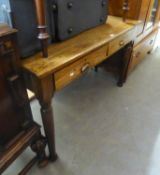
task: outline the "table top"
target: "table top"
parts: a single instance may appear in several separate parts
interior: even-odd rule
[[[17,30],[10,27],[6,24],[4,23],[0,23],[0,37],[2,37],[7,35],[12,34],[17,32]]]
[[[139,21],[131,20],[129,20],[124,23],[121,18],[117,17],[109,16],[107,21],[106,24],[99,26],[84,32],[72,38],[62,42],[56,43],[53,44],[48,47],[48,58],[43,58],[41,52],[38,53],[33,56],[26,59],[22,61],[23,68],[35,75],[36,77],[41,78],[51,74],[69,64],[100,47],[108,43],[117,37],[130,30],[138,24],[140,23]]]

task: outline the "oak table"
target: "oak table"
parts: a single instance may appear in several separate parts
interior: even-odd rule
[[[138,21],[129,20],[124,23],[122,19],[117,17],[109,16],[106,24],[97,27],[84,32],[75,37],[63,42],[50,45],[48,49],[48,58],[44,59],[41,53],[37,53],[37,54],[27,59],[23,60],[23,70],[27,88],[34,92],[36,97],[40,104],[41,108],[41,112],[43,124],[49,147],[50,157],[50,161],[55,161],[57,158],[55,147],[55,142],[54,121],[53,110],[51,105],[51,101],[56,91],[61,89],[82,75],[87,70],[96,66],[100,63],[119,50],[123,48],[123,63],[120,74],[118,84],[120,87],[125,82],[131,55],[135,36],[137,31]]]

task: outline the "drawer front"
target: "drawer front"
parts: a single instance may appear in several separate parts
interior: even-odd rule
[[[134,43],[135,47],[137,45],[148,36],[149,36],[152,31],[152,27],[151,29],[144,32],[140,35],[135,38]]]
[[[154,45],[154,43],[157,33],[157,31],[155,32],[148,37],[142,42],[134,48],[132,56],[132,59],[130,67],[130,72],[134,69],[136,65],[137,65],[144,59],[147,54],[147,53],[151,51]]]
[[[84,57],[84,59],[85,59],[87,63],[90,63],[88,64],[92,67],[94,67],[103,61],[108,57],[108,45],[106,45],[102,47],[89,54]]]
[[[144,48],[143,50],[143,47],[137,47],[139,48],[135,48],[132,55],[132,62],[130,67],[130,71],[134,69],[136,65],[140,63],[143,59],[147,53]]]
[[[2,56],[8,53],[13,52],[14,48],[13,50],[13,46],[11,40],[7,38],[3,39],[5,40],[0,41],[0,55],[2,55]]]
[[[54,78],[55,80],[55,84],[56,90],[59,90],[64,87],[77,78],[82,75],[82,73],[86,71],[89,67],[89,66],[85,61],[83,58],[67,66],[61,70],[55,73]]]
[[[68,65],[62,69],[58,71],[54,74],[55,84],[56,90],[59,90],[67,85],[77,78],[79,77],[90,68],[95,66],[107,58],[108,52],[108,45],[106,45],[88,54],[77,61],[69,65]]]
[[[134,39],[135,34],[135,30],[134,29],[118,37],[112,41],[110,42],[109,47],[109,56],[116,52],[117,51],[122,48],[128,43]]]

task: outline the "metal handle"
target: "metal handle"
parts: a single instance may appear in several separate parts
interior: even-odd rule
[[[134,54],[134,57],[138,58],[140,56],[141,52],[138,52]]]
[[[119,44],[120,46],[124,46],[124,44],[125,44],[123,40],[121,40]]]
[[[151,40],[150,42],[150,46],[152,44],[154,40]]]
[[[88,63],[84,65],[81,70],[82,73],[87,71],[89,68],[90,67]]]
[[[75,75],[75,71],[73,69],[69,74],[70,77],[73,77]]]

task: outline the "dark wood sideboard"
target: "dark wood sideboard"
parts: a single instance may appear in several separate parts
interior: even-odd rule
[[[31,111],[28,98],[21,74],[21,66],[18,51],[16,39],[16,35],[17,31],[11,28],[6,25],[1,24],[0,27],[0,175],[28,146],[31,146],[32,150],[37,154],[20,173],[22,175],[26,173],[31,167],[34,163],[38,161],[40,166],[43,166],[47,164],[47,159],[45,153],[46,140],[41,134],[40,130],[40,126],[34,122]]]

